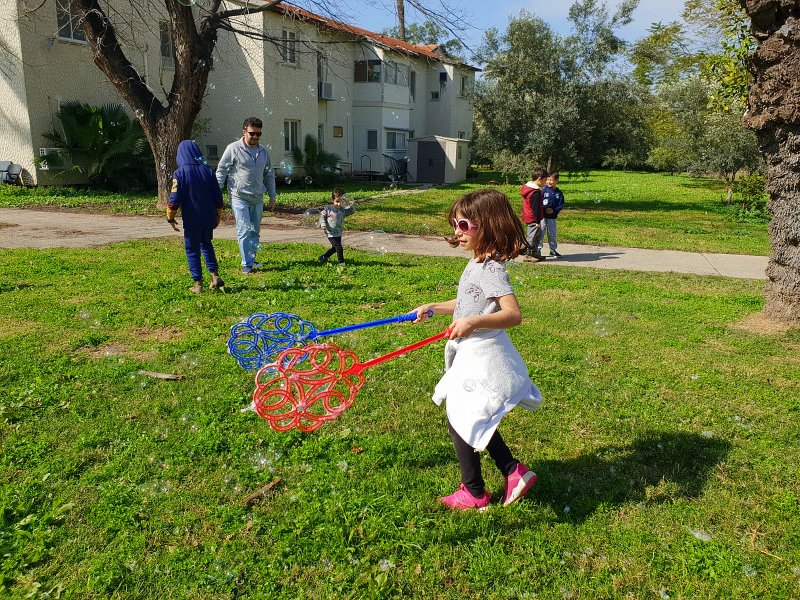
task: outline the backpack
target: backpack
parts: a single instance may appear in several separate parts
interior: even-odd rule
[[[0,182],[12,185],[20,185],[20,175],[23,167],[10,161],[0,161]]]

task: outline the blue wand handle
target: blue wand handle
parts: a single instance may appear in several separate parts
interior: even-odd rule
[[[307,339],[315,339],[319,337],[343,333],[386,324],[399,323],[416,320],[417,316],[415,311],[410,313],[396,316],[373,321],[345,326],[338,328],[322,331],[316,331],[309,335]],[[434,316],[433,310],[428,310],[426,314],[430,318]]]

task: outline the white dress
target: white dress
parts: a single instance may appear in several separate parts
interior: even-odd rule
[[[435,388],[432,400],[439,405],[446,399],[448,420],[460,437],[476,450],[485,449],[503,416],[518,404],[529,410],[535,410],[542,400],[541,393],[529,377],[527,367],[505,330],[476,330],[470,337],[448,341],[445,350],[445,373]],[[503,264],[493,260],[487,260],[482,263],[470,261],[461,277],[453,319],[480,314],[490,314],[500,309],[496,298],[513,293]]]

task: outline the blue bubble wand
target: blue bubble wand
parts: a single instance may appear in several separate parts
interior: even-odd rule
[[[389,324],[400,323],[416,320],[416,312],[404,314],[382,319],[320,331],[313,324],[292,313],[276,312],[272,313],[256,313],[231,327],[228,343],[228,350],[243,369],[254,370],[272,362],[277,355],[288,348],[305,346],[318,338]],[[433,317],[433,311],[428,310],[427,317]]]

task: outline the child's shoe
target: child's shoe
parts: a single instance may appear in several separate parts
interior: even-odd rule
[[[466,488],[462,482],[459,488],[453,495],[440,498],[441,502],[451,509],[458,510],[463,510],[476,509],[482,511],[488,509],[490,501],[490,495],[487,491],[479,498],[474,497]]]
[[[525,496],[537,480],[536,474],[528,469],[524,464],[518,463],[514,470],[506,479],[506,493],[503,502],[503,506],[508,506]]]
[[[189,291],[195,294],[199,294],[202,292],[203,288],[202,281],[198,279],[190,289],[189,287]]]
[[[211,278],[210,289],[220,289],[224,287],[224,282],[221,278],[217,273],[211,273]]]
[[[322,255],[318,257],[318,261],[323,264],[327,262],[328,259],[323,255]]]

